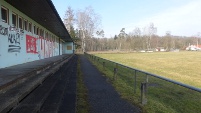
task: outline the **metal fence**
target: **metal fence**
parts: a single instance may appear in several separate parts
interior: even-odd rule
[[[201,89],[172,80],[158,75],[147,72],[137,69],[118,63],[102,58],[96,56],[91,54],[85,53],[85,54],[91,61],[100,66],[101,64],[102,69],[112,73],[112,76],[109,76],[110,79],[116,82],[122,83],[122,86],[128,94],[129,91],[131,96],[132,95],[135,100],[135,103],[139,103],[143,106],[148,106],[147,109],[155,109],[151,111],[160,112],[170,112],[174,113],[178,112],[185,113],[201,113]],[[159,111],[162,107],[163,111]]]

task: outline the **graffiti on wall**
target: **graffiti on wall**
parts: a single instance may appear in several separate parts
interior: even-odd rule
[[[26,35],[26,52],[29,53],[37,54],[38,53],[37,50],[37,38],[33,37],[29,35]]]
[[[21,48],[20,44],[20,40],[23,34],[23,30],[17,29],[16,28],[11,26],[7,27],[5,27],[1,25],[0,26],[0,35],[7,36],[8,40],[8,51],[9,53],[16,52],[20,52]]]
[[[20,52],[21,48],[20,43],[20,34],[16,33],[17,34],[13,33],[14,34],[9,33],[8,38],[8,52]]]
[[[8,28],[4,27],[1,25],[0,26],[0,34],[6,36],[4,35],[8,35]]]
[[[22,46],[24,47],[22,43],[23,39],[25,39],[25,47],[26,53],[38,54],[40,60],[41,59],[51,57],[57,55],[58,55],[58,42],[55,40],[54,39],[41,37],[42,36],[35,37],[28,35],[24,35],[24,30],[10,26],[6,27],[2,25],[0,25],[0,36],[7,38],[7,42],[5,47],[7,47],[8,53],[19,52],[21,52],[22,48]]]
[[[9,28],[8,37],[8,51],[9,53],[16,52],[20,52],[21,48],[20,41],[22,39],[24,31],[19,29],[17,29],[14,27],[10,26]]]

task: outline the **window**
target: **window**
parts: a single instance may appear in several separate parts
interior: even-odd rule
[[[44,37],[44,33],[43,29],[40,29],[40,36],[43,37]]]
[[[51,40],[53,43],[53,35],[51,35]]]
[[[32,32],[32,24],[33,23],[29,22],[29,27],[28,31],[31,32]]]
[[[36,35],[39,35],[39,27],[37,27],[36,30]]]
[[[33,33],[36,34],[36,26],[34,24],[33,29]]]
[[[48,38],[48,32],[46,32],[45,37],[47,40]]]
[[[36,30],[36,35],[39,35],[39,27],[37,27]]]
[[[2,21],[6,23],[8,23],[8,11],[9,13],[8,9],[2,6],[1,9],[1,13]]]
[[[72,46],[67,46],[67,50],[72,50]]]
[[[22,29],[23,29],[23,22],[21,17],[19,17],[19,28]]]
[[[28,30],[27,27],[28,29],[28,24],[27,20],[24,20],[24,29],[27,30]]]
[[[51,34],[49,32],[48,38],[50,42],[51,40]]]
[[[17,24],[17,14],[13,13],[12,14],[12,25],[17,28],[18,27]]]

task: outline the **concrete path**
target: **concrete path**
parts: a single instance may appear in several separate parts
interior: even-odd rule
[[[140,109],[132,105],[126,101],[122,99],[118,93],[115,90],[110,83],[107,82],[105,77],[103,77],[101,73],[94,67],[84,55],[80,55],[81,65],[81,69],[84,76],[84,81],[86,86],[88,90],[89,103],[91,108],[91,113],[140,113]]]

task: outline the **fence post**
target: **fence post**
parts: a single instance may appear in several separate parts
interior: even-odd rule
[[[103,60],[103,70],[105,70],[105,62]]]
[[[134,76],[134,93],[136,93],[137,82],[136,78],[137,80],[137,71],[135,69]]]
[[[115,63],[116,65],[117,70],[118,69],[118,65],[119,64]]]
[[[146,87],[145,91],[146,89],[145,93],[149,92],[148,91],[148,88],[149,76],[150,75],[146,74]]]
[[[113,80],[116,80],[117,78],[117,68],[115,66],[114,71],[114,75]]]
[[[148,76],[150,75],[146,74],[146,83],[148,83],[149,77]]]
[[[146,94],[147,88],[147,83],[141,83],[141,101],[142,105],[146,105],[147,104],[147,100],[146,96],[147,92]]]

